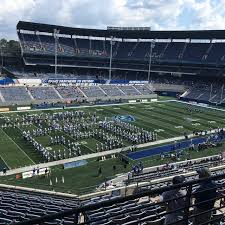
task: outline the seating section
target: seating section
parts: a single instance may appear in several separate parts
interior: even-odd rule
[[[54,197],[47,195],[29,193],[6,191],[1,190],[0,193],[1,208],[0,209],[0,224],[9,224],[12,222],[19,222],[30,219],[38,218],[43,216],[60,212],[64,210],[68,210],[79,205],[79,201],[76,199],[70,199],[62,198],[55,196]],[[70,225],[74,224],[74,219],[72,215],[61,220],[55,220],[60,224]]]
[[[224,86],[218,83],[215,83],[211,85],[209,84],[198,84],[196,85],[187,92],[186,95],[182,96],[182,98],[190,100],[195,100],[199,101],[215,103],[216,104],[225,103],[225,90]]]
[[[56,87],[50,86],[42,86],[22,87],[18,86],[14,87],[0,87],[0,102],[7,102],[15,103],[23,101],[30,102],[33,100],[44,101],[52,100],[56,101],[61,100],[74,100],[80,98],[93,98],[114,97],[125,98],[129,96],[137,96],[153,94],[153,92],[147,86],[143,85],[136,85],[138,86],[130,85],[122,85],[124,86],[116,85],[101,85],[97,86],[54,86]],[[1,100],[2,97],[2,101]]]
[[[73,99],[85,97],[83,95],[77,87],[69,86],[59,86],[57,87],[56,88],[56,89],[59,93],[64,99]]]
[[[124,96],[124,93],[119,89],[117,85],[105,85],[101,86],[101,87],[108,96]]]
[[[29,87],[28,89],[32,95],[34,99],[39,100],[48,100],[52,99],[53,100],[60,99],[60,98],[57,94],[54,88],[50,87]]]
[[[87,87],[80,87],[80,90],[88,97],[96,97],[94,98],[98,97],[102,97],[106,96],[102,90],[97,86],[89,86]]]
[[[63,37],[59,37],[59,38],[57,42],[58,47],[57,50],[57,54],[60,56],[85,56],[87,55],[95,57],[107,57],[110,55],[106,52],[106,48],[104,44],[106,42],[96,41],[98,40],[79,39],[75,39]],[[55,54],[55,39],[53,35],[38,35],[30,34],[20,33],[18,34],[24,53],[32,54],[47,55],[51,55]],[[109,44],[109,40],[107,43]]]
[[[79,206],[87,206],[91,204],[100,203],[104,204],[110,200],[116,200],[113,204],[92,209],[87,210],[76,216],[74,215],[69,215],[61,219],[56,219],[52,221],[41,223],[44,225],[68,225],[77,224],[76,221],[84,222],[84,224],[99,225],[140,225],[155,224],[162,225],[165,219],[166,208],[164,204],[157,204],[156,200],[159,195],[150,195],[146,194],[145,196],[130,200],[125,200],[119,203],[117,195],[113,196],[100,196],[81,201],[75,198],[62,197],[49,195],[40,193],[24,192],[18,190],[14,191],[0,189],[0,196],[1,205],[0,212],[0,224],[8,224],[41,217],[52,214],[63,212]],[[169,164],[167,169],[164,164],[159,167],[155,167],[156,170],[150,171],[144,171],[138,174],[133,174],[132,179],[128,182],[142,182],[152,180],[151,185],[147,184],[136,189],[136,193],[140,193],[149,189],[153,190],[171,185],[171,179],[158,179],[161,178],[170,178],[181,173],[186,173],[186,181],[192,181],[197,179],[198,175],[188,172],[196,171],[202,168],[209,167],[214,167],[211,175],[221,175],[225,174],[225,170],[224,167],[225,161],[221,160],[219,156],[213,156],[211,157]],[[222,178],[216,181],[219,191],[224,191],[224,184],[225,180]],[[199,184],[193,185],[193,193],[199,185]]]
[[[164,207],[156,206],[153,205],[152,202],[147,199],[140,200],[138,199],[136,200],[132,200],[121,203],[115,204],[108,207],[106,207],[100,208],[96,210],[88,211],[85,216],[86,220],[89,221],[97,220],[96,222],[92,222],[89,224],[94,225],[107,225],[105,224],[115,225],[144,224],[144,222],[148,222],[149,221],[153,222],[158,222],[158,224],[163,224],[164,218],[162,215],[166,212],[165,211]]]
[[[170,41],[166,42],[156,42],[152,51],[152,60],[169,61],[177,61],[201,63],[205,62],[216,63],[225,61],[225,57],[222,50],[225,45],[225,43],[203,43],[183,42]],[[58,55],[68,57],[75,56],[86,57],[84,56],[95,57],[110,57],[110,40],[98,40],[77,38],[59,37],[58,42]],[[24,53],[35,55],[55,55],[55,40],[53,35],[42,35],[36,34],[18,33],[22,48]],[[151,46],[151,42],[129,42],[126,41],[122,42],[114,42],[113,49],[113,57],[117,59],[121,59],[148,60]]]
[[[129,96],[136,95],[141,95],[141,91],[140,93],[134,86],[121,86],[119,87],[124,93],[124,94]]]
[[[135,85],[135,88],[143,95],[148,95],[153,93],[151,89],[150,91],[150,88],[145,85]]]
[[[6,102],[13,102],[30,101],[31,99],[31,98],[28,93],[27,89],[24,87],[0,87],[0,90],[1,94]]]

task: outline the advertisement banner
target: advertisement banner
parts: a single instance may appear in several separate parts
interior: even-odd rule
[[[28,178],[34,177],[35,176],[44,175],[46,174],[46,170],[48,175],[50,171],[50,168],[46,167],[44,168],[40,168],[38,173],[38,171],[36,168],[34,172],[33,170],[22,173],[22,177],[23,179]]]
[[[32,108],[30,106],[27,106],[23,107],[17,107],[17,110],[21,111],[24,110],[25,111],[26,110],[30,110]]]
[[[64,169],[66,169],[78,167],[83,166],[87,164],[87,161],[85,160],[80,160],[78,161],[66,163],[64,165]]]

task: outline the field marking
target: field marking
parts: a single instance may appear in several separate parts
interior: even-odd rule
[[[178,100],[170,99],[172,100],[162,100],[155,102],[150,102],[146,103],[142,102],[124,103],[111,104],[101,105],[95,105],[83,106],[83,105],[71,107],[66,107],[64,108],[68,110],[71,109],[90,108],[101,107],[117,106],[119,107],[121,105],[129,105],[150,104],[165,103],[170,102],[174,102]],[[54,108],[36,109],[29,110],[23,111],[25,110],[10,111],[4,112],[0,112],[0,114],[6,114],[22,112],[25,113],[33,112],[44,111],[48,111],[63,110],[63,107],[57,107],[59,108]]]
[[[36,164],[30,157],[27,153],[23,151],[23,150],[10,136],[1,128],[0,128],[8,138],[10,140],[18,147],[21,152],[29,158],[32,163]]]
[[[216,124],[216,121],[208,121],[209,124]]]
[[[2,160],[8,168],[9,169],[11,169],[11,167],[7,164],[5,160],[0,153],[0,156]]]
[[[103,156],[111,155],[116,153],[120,153],[126,151],[127,151],[132,147],[130,146],[126,146],[128,147],[124,147],[112,150],[105,151],[101,152],[97,152],[80,156],[71,158],[54,161],[46,163],[37,164],[34,166],[38,166],[40,168],[47,167],[51,167],[64,164],[69,162],[73,162],[81,160],[95,158]],[[183,136],[179,136],[177,137],[166,139],[160,140],[153,142],[146,143],[138,145],[136,146],[139,148],[145,148],[161,144],[172,143],[170,142],[176,141],[185,140],[185,137]],[[28,166],[10,170],[7,171],[7,175],[11,175],[28,171],[32,170],[34,165],[30,166]],[[217,132],[217,129],[211,130],[212,131],[207,134],[212,134]],[[196,137],[192,134],[191,134],[187,136],[190,138]],[[3,174],[4,173],[0,172],[0,176],[3,176]]]
[[[180,125],[181,126],[175,126],[176,129],[184,129],[184,127]]]

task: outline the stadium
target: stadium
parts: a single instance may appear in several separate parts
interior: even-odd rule
[[[224,158],[225,130],[225,89],[224,85],[225,65],[225,30],[154,31],[147,27],[107,27],[107,29],[79,28],[23,21],[19,21],[15,29],[18,37],[18,42],[11,44],[1,40],[0,95],[0,224],[41,224],[62,225],[79,224],[102,225],[161,225],[166,224],[225,225],[224,202],[225,162]]]

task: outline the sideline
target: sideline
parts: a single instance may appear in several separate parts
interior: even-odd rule
[[[124,105],[141,104],[147,104],[162,103],[174,101],[173,99],[169,100],[162,100],[154,102],[140,102],[124,103],[117,103],[111,104],[95,105],[84,105],[69,107],[65,107],[65,109],[72,109],[87,108],[100,107],[115,106]],[[6,114],[22,112],[29,112],[46,111],[63,110],[63,107],[60,107],[56,108],[51,108],[39,109],[23,110],[19,110],[3,112],[0,112],[0,114]]]

